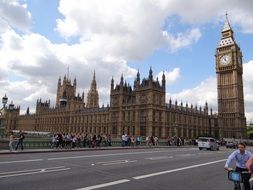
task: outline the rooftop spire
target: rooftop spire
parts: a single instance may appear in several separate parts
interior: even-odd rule
[[[226,15],[225,13],[226,17],[224,25],[222,32],[230,30],[232,30],[232,29],[229,22],[228,18],[228,14],[226,11]]]
[[[69,79],[69,65],[67,68],[67,79]]]
[[[95,80],[95,71],[94,69],[93,80]]]
[[[149,75],[149,79],[152,80],[153,80],[153,74],[152,67],[150,65]]]
[[[90,108],[98,108],[99,106],[99,96],[98,94],[96,82],[95,72],[94,70],[93,78],[90,89],[87,96],[87,107]]]
[[[92,88],[96,89],[96,81],[95,72],[94,70],[93,78],[92,82],[91,87]]]
[[[231,27],[228,19],[228,15],[226,11],[225,17],[226,16],[223,29],[222,29],[221,33],[222,37],[221,35],[221,40],[218,46],[218,48],[233,45],[235,44],[234,36],[233,35],[233,31]]]

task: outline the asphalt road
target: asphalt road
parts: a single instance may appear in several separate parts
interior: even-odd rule
[[[90,151],[48,153],[20,154],[0,155],[0,190],[58,190],[74,190],[78,189],[85,190],[91,189],[116,190],[189,190],[201,190],[205,189],[212,190],[219,190],[232,189],[233,185],[227,179],[227,174],[223,168],[226,158],[233,150],[222,149],[219,151],[200,151],[196,148],[155,148],[150,149],[134,149]]]

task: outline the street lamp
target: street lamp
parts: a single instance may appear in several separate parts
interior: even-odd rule
[[[10,111],[14,110],[14,105],[12,100],[11,103],[9,105],[9,109]]]
[[[4,109],[8,101],[8,96],[7,98],[6,93],[4,97],[2,97],[2,101],[3,107]]]
[[[6,93],[4,97],[2,97],[2,102],[3,106],[0,110],[0,137],[4,135],[4,125],[5,115],[6,109],[6,105],[8,101],[8,97],[6,95]]]

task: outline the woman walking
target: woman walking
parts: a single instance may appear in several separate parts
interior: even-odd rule
[[[13,132],[10,133],[9,142],[9,149],[11,153],[13,150],[13,144],[15,139],[14,136]]]

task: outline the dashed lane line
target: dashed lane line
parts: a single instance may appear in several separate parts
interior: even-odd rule
[[[0,178],[14,177],[18,176],[22,176],[36,174],[46,173],[55,172],[63,171],[71,169],[72,168],[64,168],[66,167],[59,168],[53,167],[55,168],[50,168],[34,169],[33,171],[29,172],[23,172],[23,173],[20,171],[18,171],[18,173],[9,174],[5,175],[0,175]]]
[[[119,162],[109,163],[103,164],[101,165],[107,166],[112,165],[125,164],[130,163],[137,162],[137,160],[129,160],[131,161],[126,160],[123,162]]]
[[[169,170],[160,172],[153,173],[139,176],[131,177],[135,180],[139,180],[142,179],[156,176],[166,174],[180,171],[190,169],[204,166],[218,163],[226,161],[226,159],[221,159],[223,160],[218,160],[210,162],[194,165],[180,168],[176,169]],[[97,189],[105,187],[107,187],[124,183],[132,181],[128,179],[121,179],[116,181],[105,183],[97,185],[90,186],[78,189],[75,190],[90,190]]]
[[[4,172],[0,173],[0,175],[12,174],[23,173],[27,172],[38,171],[43,170],[41,171],[45,170],[56,169],[63,168],[66,166],[60,166],[56,167],[44,168],[35,169],[23,170],[14,171]]]
[[[101,188],[115,185],[125,183],[131,181],[127,179],[121,179],[123,180],[119,180],[107,183],[97,185],[81,188],[76,190],[90,190],[97,189]]]
[[[189,169],[195,168],[208,165],[215,164],[217,163],[226,161],[228,159],[221,159],[223,160],[219,160],[205,163],[189,166],[175,169],[163,171],[162,172],[158,172],[144,175],[138,176],[133,177],[133,179],[139,180],[140,179],[152,177],[165,174],[176,172]]]
[[[22,160],[10,161],[6,161],[0,162],[0,164],[4,164],[17,163],[30,162],[35,162],[42,161],[45,159],[35,159],[31,160]]]

